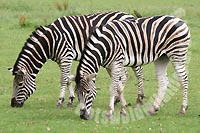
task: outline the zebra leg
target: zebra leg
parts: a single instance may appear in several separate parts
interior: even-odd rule
[[[173,60],[173,58],[172,58],[172,62],[175,69],[177,75],[180,81],[181,86],[182,90],[182,103],[179,113],[181,115],[185,114],[188,107],[188,100],[187,96],[188,82],[188,78],[185,68],[185,60],[181,62],[176,60]]]
[[[67,104],[67,107],[71,107],[73,100],[75,97],[71,81],[69,75],[72,62],[72,60],[68,59],[70,60],[65,61],[67,60],[62,60],[59,65],[60,66],[61,74],[61,86],[59,98],[57,103],[57,107],[60,108],[61,108],[64,101],[65,93],[65,91],[66,85],[69,89],[69,100]]]
[[[60,94],[58,99],[57,106],[58,108],[62,108],[63,106],[62,105],[64,101],[65,93],[65,89],[66,85],[62,85],[65,84],[62,82],[64,82],[61,76],[61,85]],[[67,81],[66,80],[66,82],[67,82]]]
[[[117,94],[117,91],[113,89],[114,87],[114,86],[111,82],[110,91],[110,102],[108,111],[106,115],[109,119],[112,117],[114,110],[114,106],[115,98]]]
[[[134,70],[132,71],[134,71],[136,76],[138,80],[138,97],[136,102],[138,105],[142,105],[143,104],[142,101],[144,97],[143,86],[143,74],[142,67],[140,66],[135,66],[131,68]]]
[[[74,91],[73,88],[72,83],[70,77],[67,83],[67,84],[69,91],[69,98],[67,99],[69,99],[67,103],[67,107],[71,107],[74,99],[75,99]]]
[[[122,78],[121,74],[120,70],[121,71],[123,67],[121,67],[121,65],[115,63],[117,62],[115,62],[111,65],[110,69],[111,71],[110,75],[111,73],[111,78],[110,93],[110,102],[108,111],[106,115],[108,118],[111,118],[113,114],[114,110],[114,107],[115,97],[118,96],[117,92],[119,84],[119,80],[121,76]]]
[[[164,55],[165,56],[161,56],[157,61],[155,61],[154,65],[155,63],[155,70],[158,81],[158,94],[155,100],[153,105],[149,111],[147,112],[151,115],[155,113],[155,112],[159,110],[160,106],[160,104],[161,104],[165,94],[169,82],[167,76],[167,66],[169,62],[169,61],[168,57]]]
[[[126,81],[127,81],[128,75],[127,71],[126,71],[124,67],[122,71],[121,70],[122,74],[122,75],[119,82],[118,91],[117,90],[121,103],[121,109],[120,114],[124,116],[126,116],[126,105],[127,105],[126,101],[124,97],[124,89]]]
[[[114,106],[115,105],[120,102],[120,98],[117,94],[117,96],[115,96],[114,102]],[[111,69],[110,68],[106,68],[107,71],[111,79]]]

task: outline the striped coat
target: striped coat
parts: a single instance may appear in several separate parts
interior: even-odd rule
[[[34,92],[36,88],[35,79],[37,74],[45,62],[50,59],[58,63],[61,71],[61,87],[60,94],[58,102],[58,107],[62,106],[62,103],[64,100],[66,84],[69,88],[70,92],[70,97],[68,102],[71,106],[74,96],[74,94],[70,79],[70,71],[71,65],[73,60],[80,60],[83,50],[90,35],[95,28],[105,24],[110,21],[115,20],[134,19],[133,16],[127,14],[122,12],[107,12],[105,13],[101,13],[88,15],[78,16],[64,16],[56,20],[48,26],[41,26],[37,28],[27,40],[24,45],[13,67],[12,71],[15,76],[14,81],[13,97],[11,101],[11,105],[15,107],[16,106],[22,106],[25,100],[29,98],[30,95]]]
[[[126,115],[125,107],[126,103],[123,94],[123,90],[125,85],[126,77],[124,66],[134,67],[144,65],[149,63],[154,62],[155,66],[156,73],[158,80],[158,96],[155,101],[148,113],[152,114],[159,109],[161,103],[168,85],[168,79],[166,75],[167,71],[167,65],[170,59],[180,80],[181,85],[183,90],[183,100],[180,112],[182,114],[184,114],[187,108],[187,98],[188,78],[185,70],[185,66],[187,51],[189,46],[190,38],[190,32],[186,24],[180,19],[175,17],[167,16],[154,16],[152,17],[144,18],[140,18],[133,21],[126,21],[128,20],[120,21],[116,20],[105,25],[97,29],[93,32],[85,49],[77,69],[76,82],[76,89],[80,100],[81,110],[81,118],[88,119],[92,102],[97,94],[89,92],[95,89],[95,85],[89,85],[93,83],[92,82],[89,77],[96,74],[101,66],[111,70],[111,81],[112,79],[110,90],[110,101],[108,115],[109,117],[112,116],[114,109],[114,99],[118,92],[119,96],[120,95],[122,103],[122,109],[121,113]]]

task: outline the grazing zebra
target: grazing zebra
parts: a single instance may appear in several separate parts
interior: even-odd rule
[[[111,70],[110,101],[107,117],[111,117],[114,111],[114,98],[118,93],[122,101],[121,112],[122,114],[126,114],[125,106],[126,102],[123,96],[123,91],[126,78],[126,73],[124,69],[124,66],[135,68],[134,67],[154,62],[156,75],[158,80],[158,95],[152,107],[147,113],[151,114],[155,113],[159,108],[164,96],[168,83],[168,79],[166,75],[168,62],[171,61],[179,78],[183,92],[182,105],[179,114],[185,114],[187,107],[187,98],[188,78],[185,69],[186,56],[190,40],[190,32],[186,24],[179,18],[168,16],[152,16],[154,17],[139,18],[134,21],[118,21],[116,20],[96,29],[92,34],[82,56],[77,69],[77,74],[75,78],[76,84],[76,88],[75,88],[80,104],[80,117],[88,120],[93,100],[95,99],[96,93],[94,82],[94,79],[101,65],[102,66]]]
[[[134,17],[125,13],[116,11],[117,12],[110,12],[79,16],[65,16],[57,19],[51,24],[47,26],[41,26],[37,28],[27,40],[18,57],[14,65],[13,69],[10,69],[15,76],[14,81],[14,86],[13,97],[10,104],[14,107],[17,106],[22,106],[24,102],[36,89],[35,80],[37,74],[45,62],[50,59],[58,63],[61,71],[61,86],[59,99],[57,105],[58,107],[62,107],[62,104],[64,100],[66,84],[69,89],[69,98],[68,105],[71,106],[74,96],[74,92],[71,84],[70,77],[70,70],[73,60],[80,60],[82,53],[88,39],[94,28],[107,23],[113,20],[122,20],[127,19],[131,20],[135,18]],[[140,67],[135,69],[140,76]]]

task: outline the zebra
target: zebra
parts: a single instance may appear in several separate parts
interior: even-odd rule
[[[105,24],[113,20],[122,20],[127,19],[131,21],[135,19],[132,15],[117,11],[109,11],[111,12],[100,13],[87,15],[77,16],[64,16],[56,20],[48,26],[41,26],[37,28],[27,40],[24,45],[15,63],[13,68],[9,68],[9,69],[15,77],[13,83],[13,96],[11,100],[11,107],[21,107],[25,101],[36,89],[35,79],[37,74],[45,62],[49,59],[55,61],[59,65],[61,72],[61,86],[59,98],[57,103],[57,107],[61,107],[65,96],[65,92],[66,84],[69,89],[69,100],[67,105],[70,107],[72,104],[74,97],[75,97],[70,78],[70,70],[73,60],[80,60],[83,50],[85,46],[90,35],[95,28]],[[142,78],[140,72],[140,67],[135,69],[139,79]],[[144,90],[141,86],[139,90]],[[143,93],[139,94],[142,98]]]
[[[140,66],[154,62],[156,75],[158,80],[158,94],[151,108],[145,113],[151,115],[158,111],[168,85],[167,70],[167,66],[170,60],[171,61],[175,69],[177,76],[179,77],[182,89],[182,105],[179,114],[186,114],[187,104],[188,77],[185,68],[186,58],[190,40],[190,32],[188,26],[179,18],[173,16],[163,15],[158,16],[154,16],[143,18],[139,18],[133,21],[121,21],[115,20],[97,28],[91,35],[85,48],[77,69],[75,80],[76,84],[75,89],[80,105],[80,117],[83,119],[89,119],[91,107],[96,96],[96,88],[94,82],[100,67],[101,66],[111,70],[110,100],[108,113],[106,114],[108,118],[112,117],[114,110],[114,97],[119,94],[121,101],[121,114],[126,116],[126,101],[123,95],[125,83],[127,79],[124,67],[131,67]]]

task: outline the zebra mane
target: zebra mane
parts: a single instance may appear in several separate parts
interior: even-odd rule
[[[81,77],[76,76],[75,81],[79,81],[82,77],[79,75],[84,75],[79,73],[81,72],[79,71],[83,71],[83,73],[90,74],[92,73],[88,73],[80,69],[83,67],[80,65],[83,61],[84,57],[85,59],[84,55],[86,54],[86,51],[90,49],[89,46],[90,45],[86,45],[82,53],[83,56],[81,56],[80,62],[77,68],[77,72],[76,73]],[[97,30],[101,32],[102,32],[103,28],[103,25],[98,26],[100,27],[93,27],[95,28],[91,31],[92,33],[91,32],[88,41],[87,39],[87,44],[93,41],[90,40],[91,36],[95,36],[96,37],[98,36],[97,31]],[[98,65],[93,64],[93,66],[95,70],[93,73],[97,73],[99,69],[101,62],[100,64],[100,60],[98,60]],[[106,56],[104,52],[101,52],[102,55],[101,55],[104,59],[105,57]],[[94,55],[96,55],[95,52]]]
[[[28,39],[27,39],[25,44],[25,46],[27,42],[32,42],[32,39],[35,38],[39,38],[42,33],[43,35],[45,31],[46,31],[44,27],[45,26],[40,26],[36,28],[35,31],[34,30]]]
[[[35,44],[34,39],[41,37],[42,34],[45,34],[46,30],[44,29],[49,27],[47,26],[40,26],[36,28],[32,33],[29,38],[28,38],[24,44],[24,46],[22,48],[21,52],[20,52],[16,61],[13,68],[13,75],[16,75],[16,71],[18,70],[17,65],[18,67],[18,63],[22,54],[24,53],[24,51],[27,47],[27,43],[29,43],[33,45]]]

